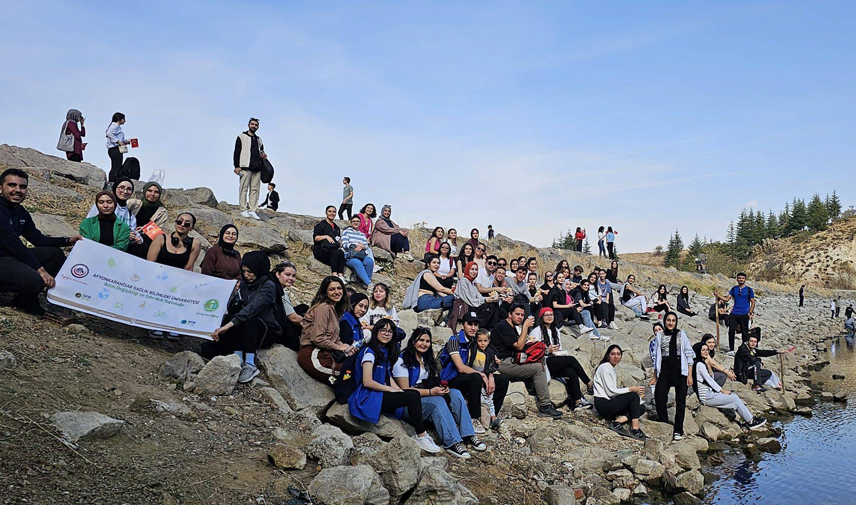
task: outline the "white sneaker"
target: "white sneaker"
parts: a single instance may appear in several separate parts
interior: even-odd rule
[[[600,340],[606,342],[610,340],[610,337],[605,335],[602,335],[600,338]]]
[[[486,431],[479,419],[473,419],[472,422],[473,429],[476,434],[482,434],[486,433]]]
[[[590,335],[590,339],[593,340],[600,340],[601,338],[601,337],[592,333]]]
[[[609,328],[613,330],[619,330],[619,328],[615,322],[616,321],[611,321],[609,325]]]
[[[247,211],[242,211],[241,214],[242,217],[249,218],[250,216],[249,212]]]
[[[433,439],[427,434],[420,438],[417,434],[412,437],[416,442],[420,449],[431,454],[436,454],[441,453],[442,449],[434,443]]]
[[[343,276],[345,275],[338,275],[339,279],[343,282],[343,284],[347,285],[348,284],[348,280]]]
[[[414,258],[410,252],[409,251],[404,253],[403,252],[403,256],[407,261],[412,262],[414,261]]]
[[[591,332],[595,328],[588,327],[583,325],[583,326],[580,327],[580,334],[583,334]]]
[[[249,217],[258,220],[260,220],[260,218],[256,212],[252,211],[251,211],[247,213]]]

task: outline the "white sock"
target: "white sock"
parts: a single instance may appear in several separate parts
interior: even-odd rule
[[[241,360],[242,365],[244,362],[244,352],[242,351],[234,351],[234,354],[238,356]]]
[[[246,353],[245,356],[245,363],[251,365],[255,366],[255,353]]]

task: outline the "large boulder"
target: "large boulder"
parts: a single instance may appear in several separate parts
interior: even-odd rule
[[[297,363],[297,352],[278,344],[260,351],[258,357],[260,365],[265,369],[268,378],[273,386],[283,395],[294,410],[311,409],[314,414],[320,416],[330,403],[335,401],[331,387],[317,381],[305,373]]]
[[[309,495],[320,505],[388,505],[390,498],[389,493],[383,486],[380,478],[370,466],[364,465],[356,466],[342,466],[323,469],[312,481],[308,487]]]
[[[423,474],[413,493],[406,503],[410,505],[475,505],[479,503],[475,495],[460,483],[458,478],[452,476],[442,470],[429,468]]]
[[[35,178],[30,178],[28,186],[28,195],[39,199],[59,201],[65,199],[74,202],[82,202],[85,197],[76,191],[62,187],[62,186],[45,183]],[[92,203],[95,203],[93,198]]]
[[[197,228],[206,230],[212,237],[216,237],[222,227],[229,224],[234,224],[233,218],[229,215],[217,209],[204,207],[198,207],[190,209],[183,209],[192,213],[197,219]],[[239,237],[241,231],[239,229]]]
[[[181,189],[172,191],[182,191],[188,198],[191,202],[197,205],[211,207],[213,208],[217,206],[217,200],[212,190],[204,187],[198,187],[185,190]]]
[[[161,365],[159,372],[161,378],[183,382],[193,378],[196,374],[202,370],[205,365],[204,360],[197,354],[191,351],[183,351],[174,354],[171,358]]]
[[[415,487],[419,479],[420,448],[412,438],[403,435],[397,437],[382,447],[371,459],[369,463],[380,476],[384,485],[389,491],[392,498],[396,500]]]
[[[313,439],[307,447],[306,454],[318,460],[323,467],[332,467],[347,464],[350,456],[350,452],[354,447],[352,440],[337,427],[325,424],[318,427],[312,432]]]
[[[48,180],[54,177],[59,177],[71,180],[77,183],[86,185],[100,190],[106,182],[106,175],[104,171],[92,164],[83,162],[72,162],[60,157],[47,155],[33,149],[1,144],[0,149],[0,167],[24,169],[28,174],[37,175]]]
[[[264,252],[274,254],[284,252],[287,248],[287,242],[281,235],[271,228],[265,227],[249,227],[245,226],[240,228],[237,246],[255,250],[260,250]]]
[[[50,419],[57,430],[61,432],[66,439],[73,442],[83,439],[105,439],[116,435],[124,425],[125,421],[115,419],[94,411],[66,411],[53,414]]]
[[[327,420],[331,423],[352,434],[371,433],[385,439],[391,439],[402,436],[408,436],[415,433],[412,426],[397,419],[382,415],[378,423],[371,423],[358,419],[351,415],[347,404],[334,403],[326,412]]]
[[[690,470],[677,476],[676,483],[678,487],[683,489],[692,494],[697,495],[702,492],[704,484],[704,477],[698,470]]]
[[[194,381],[195,386],[198,393],[206,395],[218,395],[231,394],[236,384],[241,368],[241,358],[234,354],[226,356],[218,356],[214,358],[205,365],[197,375]]]
[[[37,229],[45,235],[52,237],[68,237],[78,235],[78,231],[67,224],[62,216],[47,214],[31,213],[32,218]]]

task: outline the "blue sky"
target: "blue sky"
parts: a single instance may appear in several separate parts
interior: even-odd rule
[[[851,2],[198,2],[28,2],[0,0],[4,19],[0,23],[0,142],[31,147],[53,154],[66,109],[79,108],[88,119],[87,161],[109,167],[103,135],[113,111],[127,114],[126,135],[141,139],[136,151],[145,176],[155,169],[166,170],[166,187],[211,186],[220,200],[237,201],[237,181],[230,164],[234,140],[251,115],[261,118],[261,134],[275,168],[284,211],[321,215],[324,205],[341,201],[341,176],[352,176],[357,203],[393,204],[394,219],[407,226],[419,222],[464,230],[493,224],[497,232],[545,246],[562,230],[584,225],[593,237],[599,224],[618,228],[618,249],[625,252],[651,250],[677,228],[687,240],[695,233],[723,240],[728,222],[745,206],[780,209],[791,197],[838,191],[846,207],[854,202],[848,183],[856,160],[856,91],[856,5]]]

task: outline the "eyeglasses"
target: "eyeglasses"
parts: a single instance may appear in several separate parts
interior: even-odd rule
[[[388,328],[386,328],[378,331],[378,334],[391,335],[394,333],[392,329]]]
[[[493,266],[497,265],[497,262],[493,261],[489,261],[488,263],[487,261],[487,265]]]
[[[505,267],[507,266],[507,263],[505,262],[501,262],[497,264],[500,266]]]
[[[190,227],[192,225],[192,221],[188,220],[175,219],[175,224],[178,225],[186,227]]]

